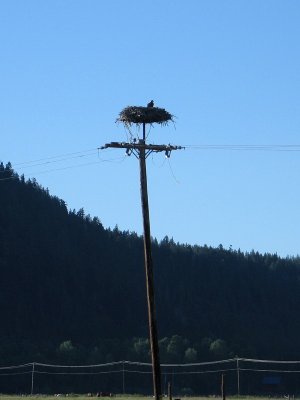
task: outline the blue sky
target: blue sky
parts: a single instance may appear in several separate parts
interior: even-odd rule
[[[54,195],[64,199],[70,209],[84,207],[86,212],[99,217],[105,227],[118,225],[121,230],[142,232],[138,162],[134,157],[125,157],[122,150],[105,150],[98,153],[96,148],[108,142],[126,140],[126,132],[122,125],[114,124],[119,112],[127,105],[145,105],[150,99],[176,116],[176,126],[156,127],[149,132],[148,142],[188,145],[185,150],[174,152],[168,162],[162,154],[149,157],[147,164],[152,235],[160,239],[167,235],[182,243],[239,248],[243,251],[275,252],[282,256],[299,254],[300,220],[299,204],[300,192],[300,152],[294,151],[254,150],[235,150],[194,147],[208,145],[299,145],[300,115],[300,2],[296,0],[273,0],[253,1],[234,0],[138,1],[62,0],[40,1],[3,0],[0,5],[0,99],[1,161],[11,161],[16,171],[35,178]]]

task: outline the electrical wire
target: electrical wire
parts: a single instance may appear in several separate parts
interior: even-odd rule
[[[13,163],[13,167],[21,167],[21,169],[33,168],[39,166],[49,166],[56,163],[62,163],[71,160],[95,156],[97,153],[99,161],[89,163],[79,164],[52,169],[34,172],[31,172],[30,175],[47,173],[88,166],[97,164],[101,162],[115,162],[120,159],[122,163],[126,157],[107,159],[101,159],[99,156],[99,148],[92,148],[90,149],[67,153],[21,162]],[[236,151],[254,151],[277,152],[300,152],[300,145],[296,144],[282,144],[266,145],[244,144],[186,144],[181,147],[190,150],[196,150],[205,151],[209,150]],[[0,178],[0,181],[18,179],[18,176],[10,176],[12,177]],[[170,163],[169,165],[172,175],[176,182],[178,182],[172,170]],[[105,152],[115,150],[113,149],[107,149]],[[150,131],[146,134],[148,135]]]
[[[91,162],[87,163],[79,164],[63,167],[38,171],[32,172],[30,172],[30,175],[38,175],[47,173],[52,172],[61,171],[69,169],[72,169],[80,167],[84,167],[92,165],[100,164],[106,162],[117,163],[115,162],[119,163],[123,162],[126,158],[126,156],[121,156],[123,157],[117,157],[109,159],[101,159],[98,161]],[[0,177],[0,181],[19,179],[19,176],[9,176],[11,177],[1,178]]]
[[[248,151],[271,151],[276,152],[280,151],[289,152],[300,152],[300,145],[294,144],[289,144],[267,145],[261,145],[243,144],[245,145],[237,144],[206,144],[200,145],[186,144],[181,146],[187,149],[200,150],[217,150]]]
[[[43,171],[39,171],[31,174],[42,174],[52,172],[59,171],[76,168],[81,167],[83,167],[93,165],[100,164],[104,162],[122,162],[125,160],[126,156],[122,156],[124,157],[120,157],[112,159],[105,159],[97,161],[81,164],[74,165],[58,168]]]
[[[243,144],[186,144],[181,147],[192,150],[223,150],[246,151],[293,151],[300,152],[300,145],[294,144],[265,145]],[[99,153],[99,148],[92,148],[90,149],[84,150],[52,156],[27,161],[12,163],[14,167],[21,167],[26,168],[31,165],[34,166],[62,162],[70,159],[79,158],[92,156]],[[112,151],[113,149],[106,149],[106,153],[108,150]],[[148,131],[147,135],[150,133]]]
[[[171,163],[169,158],[167,158],[169,169],[174,180],[177,184],[180,184],[179,180],[177,179],[174,173]]]
[[[76,152],[60,154],[60,155],[46,157],[33,160],[25,161],[12,164],[15,166],[20,166],[28,164],[36,163],[41,162],[48,160],[58,159],[61,158],[65,158],[65,159],[69,157],[72,158],[73,158],[76,154],[79,158],[81,153],[83,155],[92,152],[96,153],[98,149],[96,148],[92,148],[92,149],[77,151]],[[55,160],[52,162],[56,162]]]
[[[95,153],[76,155],[78,156],[73,156],[59,159],[51,161],[47,161],[39,163],[33,164],[28,164],[23,166],[22,168],[28,168],[45,165],[49,165],[49,164],[62,162],[67,161],[73,159],[86,157],[90,157],[95,155],[99,153],[97,152],[93,152]],[[17,165],[19,164],[15,164],[13,165]]]

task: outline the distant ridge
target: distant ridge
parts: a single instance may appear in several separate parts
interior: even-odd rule
[[[142,240],[137,234],[105,229],[98,218],[85,215],[84,210],[68,210],[65,201],[51,195],[34,180],[26,180],[15,173],[10,164],[0,164],[0,336],[1,363],[23,362],[34,359],[38,361],[71,360],[78,362],[129,359],[148,359],[147,324]],[[300,358],[300,318],[300,259],[282,259],[276,255],[225,250],[221,245],[217,248],[182,245],[167,237],[159,243],[155,239],[153,247],[158,316],[158,325],[163,362],[182,362],[188,357],[198,361],[223,357],[239,356],[281,358]]]

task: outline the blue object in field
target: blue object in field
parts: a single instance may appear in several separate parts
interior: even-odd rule
[[[279,385],[281,382],[281,377],[277,376],[270,376],[268,377],[264,377],[262,381],[263,384],[268,385]]]

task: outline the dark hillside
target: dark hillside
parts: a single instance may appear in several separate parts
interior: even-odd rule
[[[92,218],[81,209],[77,212],[68,210],[64,201],[52,196],[35,181],[26,181],[16,175],[9,164],[5,167],[0,164],[0,177],[0,354],[2,364],[18,361],[46,360],[63,357],[68,348],[68,361],[98,361],[110,359],[132,358],[141,359],[148,357],[147,340],[136,338],[147,337],[147,326],[142,239],[135,234],[104,229],[98,218]],[[298,340],[300,333],[300,278],[299,259],[281,259],[275,255],[245,254],[239,251],[176,244],[166,237],[161,243],[153,243],[159,330],[161,341],[162,358],[166,361],[178,361],[227,357],[231,355],[282,358],[300,358],[300,344]]]
[[[127,245],[126,240],[120,240],[119,234],[105,231],[97,218],[92,219],[81,210],[76,213],[68,211],[64,202],[56,197],[52,197],[34,181],[14,180],[2,181],[0,216],[1,270],[1,313],[4,323],[1,324],[1,335],[12,334],[35,341],[50,339],[59,341],[69,337],[78,342],[92,341],[99,337],[130,336],[134,334],[135,322],[126,318],[133,306],[143,303],[143,290],[139,290],[140,286],[134,292],[123,286],[132,270],[137,269],[134,252],[139,254],[140,240],[135,240],[134,246]],[[125,251],[129,268],[123,266]],[[142,272],[137,274],[133,273],[133,284],[137,275],[142,276]],[[137,334],[146,333],[139,328]]]

